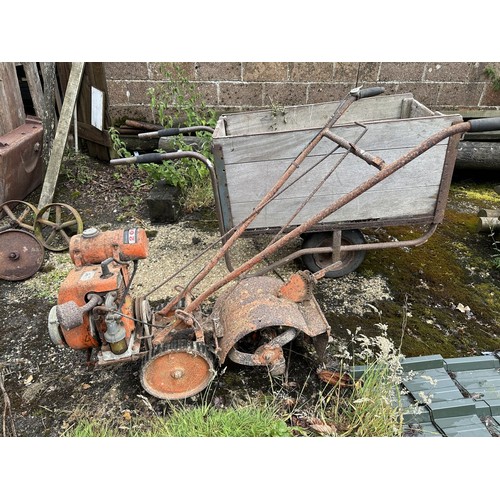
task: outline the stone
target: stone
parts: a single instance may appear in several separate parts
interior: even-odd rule
[[[149,212],[150,219],[152,223],[174,223],[178,221],[181,215],[180,194],[180,188],[167,184],[166,181],[159,181],[152,189],[149,196],[146,200]]]

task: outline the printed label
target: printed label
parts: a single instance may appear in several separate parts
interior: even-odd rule
[[[87,281],[92,279],[95,273],[95,271],[85,271],[81,276],[80,280],[83,281]]]
[[[124,233],[124,243],[127,244],[133,244],[137,243],[137,231],[138,233],[137,227],[133,229],[125,230]]]

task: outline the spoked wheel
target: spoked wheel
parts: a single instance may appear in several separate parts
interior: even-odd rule
[[[34,232],[36,236],[46,249],[53,251],[63,251],[68,249],[71,236],[79,234],[83,231],[83,222],[78,212],[72,207],[68,205],[60,203],[53,203],[45,206],[39,211],[36,217],[34,225]]]
[[[144,389],[151,395],[160,399],[172,400],[183,399],[196,395],[208,386],[215,376],[214,357],[205,345],[198,342],[182,341],[176,341],[155,347],[152,357],[143,365],[141,373],[141,383]]]
[[[10,229],[0,233],[0,279],[11,281],[18,281],[26,279],[32,276],[39,270],[43,263],[44,257],[44,249],[38,240],[30,233],[23,230]]]
[[[346,251],[340,253],[340,263],[339,267],[327,272],[325,276],[331,278],[337,278],[345,275],[353,271],[359,267],[365,258],[366,250],[352,251],[354,252]],[[313,253],[302,256],[302,260],[305,267],[310,271],[314,273],[332,264],[333,262],[331,253]],[[326,247],[332,246],[332,232],[320,232],[318,233],[309,233],[304,235],[304,240],[302,246],[303,249]],[[366,243],[365,239],[361,231],[357,230],[346,230],[341,232],[341,245],[345,246],[362,244]]]
[[[32,204],[18,200],[10,200],[0,205],[0,232],[9,229],[23,229],[30,232],[33,232],[35,219],[38,213],[38,209]]]

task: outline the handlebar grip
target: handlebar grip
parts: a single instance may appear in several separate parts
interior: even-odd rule
[[[163,161],[163,157],[161,153],[148,153],[146,154],[138,155],[134,157],[135,161],[134,163],[154,163]]]
[[[491,131],[500,130],[500,117],[493,117],[489,118],[485,118],[469,120],[468,122],[470,125],[470,132],[476,132]]]
[[[158,131],[157,133],[157,137],[163,137],[172,136],[180,134],[180,129],[178,128],[170,128],[166,129],[163,129]]]
[[[370,87],[372,88],[361,89],[358,93],[358,99],[363,98],[371,97],[379,95],[386,91],[384,87]]]

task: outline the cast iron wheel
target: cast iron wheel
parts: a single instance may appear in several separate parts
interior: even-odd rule
[[[68,205],[60,203],[53,203],[45,206],[39,211],[36,217],[34,225],[34,231],[35,235],[46,249],[57,252],[68,250],[71,236],[82,233],[83,229],[83,222],[78,212],[72,207]]]
[[[0,207],[0,232],[9,229],[23,229],[33,233],[35,219],[38,213],[38,209],[32,204],[19,200],[11,200],[3,203]]]
[[[357,269],[364,259],[366,253],[365,249],[351,252],[341,252],[340,256],[341,264],[339,268],[327,272],[324,277],[333,278],[341,277]],[[302,256],[302,261],[305,267],[310,271],[314,273],[332,264],[332,256],[328,253],[307,254]],[[317,233],[305,233],[302,247],[304,249],[332,246],[332,232],[321,232]],[[344,230],[341,234],[341,246],[354,245],[367,243],[361,231],[357,230]]]
[[[171,400],[184,399],[196,395],[208,386],[215,376],[214,361],[214,356],[204,344],[198,342],[182,341],[176,341],[154,347],[152,358],[144,363],[141,372],[141,383],[146,392],[159,399]]]
[[[0,279],[10,281],[18,281],[26,279],[32,276],[41,268],[44,258],[44,248],[36,238],[32,234],[23,230],[13,229],[0,232]]]

